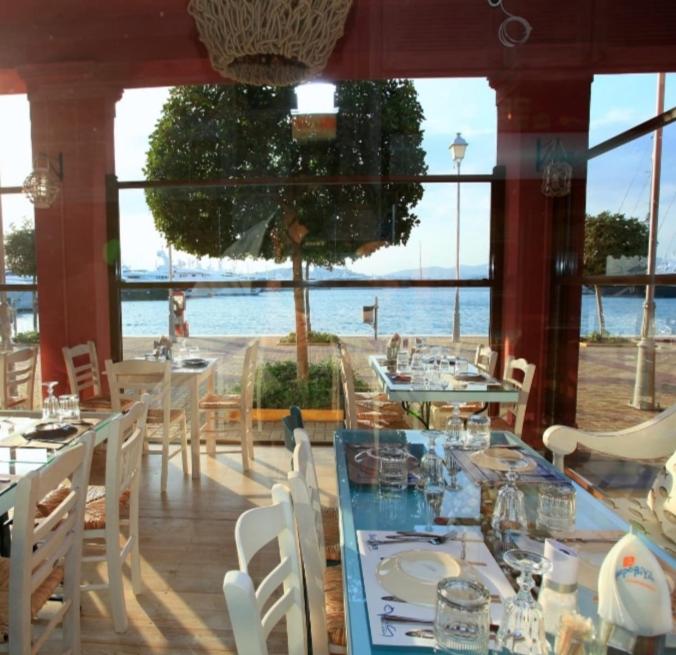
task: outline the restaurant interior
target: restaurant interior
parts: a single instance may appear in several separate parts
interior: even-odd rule
[[[669,260],[676,182],[672,178],[676,9],[674,2],[490,0],[125,0],[106,4],[71,0],[0,2],[0,121],[0,204],[0,652],[113,655],[489,653],[540,655],[676,652],[676,304],[676,256]],[[641,202],[630,210],[629,194],[640,185]]]

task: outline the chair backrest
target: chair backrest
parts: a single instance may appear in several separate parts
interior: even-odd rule
[[[294,430],[298,428],[303,428],[304,426],[301,409],[298,406],[294,405],[289,408],[289,415],[283,418],[282,420],[284,432],[284,439],[286,448],[292,452],[295,447]]]
[[[111,396],[111,405],[113,410],[122,411],[123,401],[139,401],[144,395],[148,395],[148,406],[159,407],[163,412],[163,418],[165,425],[169,425],[171,406],[171,362],[165,361],[127,360],[115,363],[110,360],[106,360],[105,364]]]
[[[635,426],[614,432],[589,432],[562,425],[551,426],[544,432],[543,439],[544,443],[553,453],[553,462],[559,469],[564,470],[564,457],[573,452],[581,445],[600,453],[614,456],[623,459],[667,459],[676,451],[676,403],[666,410],[647,421]]]
[[[528,400],[536,368],[534,364],[529,364],[525,359],[521,358],[517,359],[510,356],[506,361],[504,370],[503,381],[508,382],[519,389],[519,398],[517,402],[512,404],[501,404],[500,409],[500,417],[508,419],[512,416],[514,434],[521,437]]]
[[[33,409],[36,365],[37,361],[37,348],[30,347],[0,354],[0,400],[3,408],[15,407],[19,404],[24,405],[26,409]],[[25,385],[24,391],[19,389]]]
[[[312,451],[307,433],[302,429],[297,429],[295,433],[296,441],[293,457],[293,470],[288,473],[288,484],[293,501],[294,513],[299,537],[301,557],[305,580],[312,646],[312,652],[321,655],[328,653],[329,648],[324,597],[324,577],[326,566],[324,551],[324,538],[319,489]]]
[[[498,353],[490,348],[490,346],[481,344],[477,346],[474,361],[475,366],[490,376],[494,376],[497,363],[497,357]]]
[[[241,390],[240,397],[240,412],[247,429],[251,429],[253,403],[254,399],[258,353],[259,341],[255,340],[246,347],[240,385]]]
[[[17,484],[10,564],[9,653],[33,653],[38,651],[55,627],[62,623],[64,652],[74,653],[80,651],[79,621],[80,617],[80,572],[85,501],[95,434],[89,431],[82,438],[80,443],[63,451],[45,468],[27,473]],[[37,589],[51,578],[60,576],[58,566],[63,568],[63,602],[37,638],[33,639],[31,621],[32,612],[31,601]],[[45,517],[37,509],[38,502],[50,492],[61,486],[66,480],[70,481],[70,493]]]
[[[341,379],[342,383],[344,406],[344,419],[346,430],[358,429],[358,422],[353,371],[349,354],[344,344],[339,343]]]
[[[225,575],[223,588],[238,655],[268,655],[266,640],[272,630],[285,616],[289,655],[307,655],[307,641],[304,596],[299,557],[299,545],[289,491],[281,485],[277,484],[272,487],[272,505],[251,509],[240,515],[235,527],[235,540],[240,570],[230,571]],[[279,561],[265,577],[256,590],[249,574],[249,563],[263,547],[276,540],[279,548]],[[263,609],[281,585],[284,590],[263,615]]]
[[[136,403],[123,415],[117,419],[107,440],[106,457],[106,510],[107,522],[112,526],[119,525],[119,499],[121,494],[126,491],[130,492],[129,506],[137,509],[140,486],[140,478],[143,444],[149,397],[144,395],[141,401]]]
[[[101,376],[95,342],[87,341],[86,343],[77,345],[73,347],[66,347],[62,348],[71,393],[80,395],[85,394],[84,398],[91,396],[98,396],[102,394]]]

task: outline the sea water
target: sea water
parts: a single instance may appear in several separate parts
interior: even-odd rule
[[[451,333],[455,290],[448,288],[374,288],[368,289],[317,289],[310,292],[311,329],[345,335],[373,336],[373,327],[362,322],[362,307],[373,304],[377,295],[379,308],[378,321],[379,334],[387,335],[396,331],[402,334],[447,335]],[[294,305],[292,290],[278,290],[253,295],[219,296],[204,298],[189,298],[187,302],[187,318],[192,336],[284,334],[295,330]],[[123,336],[159,336],[168,330],[167,300],[122,301]],[[614,336],[633,336],[640,333],[643,297],[604,297],[603,302],[607,331]],[[489,289],[462,289],[460,295],[460,313],[461,335],[488,335],[489,315]],[[676,299],[657,298],[655,328],[658,335],[676,335]],[[598,329],[594,295],[582,295],[581,335],[587,335]],[[32,330],[32,313],[21,313],[18,317],[18,331]]]

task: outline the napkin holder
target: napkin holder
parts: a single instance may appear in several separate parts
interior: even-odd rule
[[[545,632],[552,634],[557,634],[559,628],[561,617],[566,614],[574,612],[577,606],[577,596],[579,560],[578,553],[573,549],[553,539],[545,539],[544,555],[552,564],[551,570],[543,576],[541,589],[538,600],[542,606],[545,624]]]

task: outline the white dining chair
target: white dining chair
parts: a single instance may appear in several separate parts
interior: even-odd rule
[[[273,629],[282,619],[286,617],[287,655],[308,655],[305,606],[298,540],[289,491],[284,486],[277,484],[272,487],[272,502],[270,506],[253,508],[240,515],[235,526],[235,542],[240,570],[229,570],[224,577],[223,589],[238,655],[268,655],[267,639]],[[250,562],[260,550],[276,540],[279,553],[279,562],[270,570],[256,590],[249,572]],[[262,611],[269,604],[267,611]]]
[[[528,401],[535,373],[536,366],[522,358],[515,358],[511,356],[506,359],[503,376],[503,380],[519,390],[519,399],[514,403],[501,403],[498,417],[490,419],[492,429],[510,431],[520,438],[522,435]]]
[[[339,564],[328,567],[325,556],[325,515],[321,504],[315,465],[311,447],[307,435],[303,436],[304,430],[298,429],[296,433],[296,443],[293,456],[293,470],[288,473],[288,484],[293,501],[293,507],[299,538],[301,557],[304,573],[313,654],[346,653],[346,639],[342,584],[342,568]]]
[[[21,408],[30,410],[34,408],[36,366],[37,366],[37,348],[29,347],[8,352],[0,353],[0,400],[3,409],[16,409]]]
[[[240,393],[224,395],[212,393],[208,393],[200,400],[199,409],[207,413],[207,423],[202,429],[206,439],[207,454],[213,457],[216,453],[216,436],[220,435],[223,440],[233,428],[238,432],[241,443],[242,465],[244,471],[249,470],[251,462],[254,458],[253,420],[252,419],[259,341],[255,340],[246,347],[240,383]]]
[[[498,353],[495,351],[488,345],[479,344],[475,352],[474,362],[475,366],[483,372],[492,377],[494,376],[497,363],[497,359]]]
[[[0,632],[4,637],[0,642],[0,651],[15,655],[32,655],[38,652],[49,642],[50,652],[77,655],[81,652],[80,641],[80,586],[83,516],[86,491],[95,436],[93,431],[82,436],[78,444],[64,450],[43,468],[29,472],[17,482],[13,520],[11,558],[0,558]],[[49,515],[43,517],[38,508],[39,499],[68,482],[68,489],[60,502]],[[62,600],[47,611],[41,612],[60,586]],[[60,646],[56,645],[55,629],[61,626]]]
[[[171,362],[165,361],[127,360],[115,363],[106,359],[106,369],[111,395],[113,411],[122,411],[126,402],[140,400],[145,393],[150,396],[150,407],[147,414],[146,427],[146,442],[161,443],[161,480],[160,485],[161,493],[165,493],[167,488],[169,460],[180,452],[184,477],[189,474],[186,415],[184,409],[171,408]],[[170,448],[173,437],[178,439],[179,447],[172,452]]]

